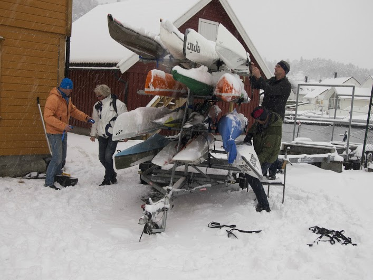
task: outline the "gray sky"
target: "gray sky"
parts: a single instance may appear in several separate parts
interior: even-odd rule
[[[329,59],[346,64],[351,63],[362,68],[373,69],[373,0],[263,0],[228,0],[232,6],[239,8],[234,11],[243,14],[245,19],[242,23],[248,31],[248,35],[261,55],[268,60],[275,60],[286,59],[293,60],[301,57],[305,59],[320,58]],[[117,0],[98,0],[99,3],[117,2]]]
[[[268,60],[293,59],[305,58],[310,59],[319,57],[347,64],[350,63],[363,68],[373,69],[373,0],[367,0],[293,0],[228,0],[233,5],[242,5],[238,12],[247,14],[246,21],[241,23],[247,27],[249,36],[261,55]]]

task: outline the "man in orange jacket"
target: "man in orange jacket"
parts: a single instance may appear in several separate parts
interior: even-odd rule
[[[45,183],[45,187],[49,187],[56,190],[60,190],[54,184],[56,175],[62,174],[62,169],[65,163],[67,150],[67,132],[72,131],[72,126],[69,125],[70,116],[81,121],[88,121],[92,118],[76,108],[72,103],[70,99],[70,96],[73,90],[73,83],[69,78],[64,78],[58,88],[53,88],[50,92],[45,104],[44,113],[45,126],[48,139],[52,154],[52,158],[47,169]]]

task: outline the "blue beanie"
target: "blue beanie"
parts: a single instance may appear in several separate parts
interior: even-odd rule
[[[61,81],[60,88],[65,89],[73,89],[73,84],[72,80],[69,79],[69,78],[65,78]]]

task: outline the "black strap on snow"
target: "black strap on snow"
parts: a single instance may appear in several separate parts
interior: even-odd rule
[[[221,225],[220,223],[216,222],[210,222],[208,225],[209,228],[218,228],[220,229],[224,227],[234,228],[237,226],[235,225]]]
[[[347,237],[343,234],[344,230],[339,231],[331,230],[324,228],[316,226],[308,228],[314,233],[319,234],[321,235],[312,243],[310,244],[306,244],[311,247],[314,243],[318,244],[318,242],[328,242],[333,245],[337,242],[343,244],[341,245],[346,245],[350,244],[354,246],[358,246],[357,245],[356,243],[352,243],[351,238]],[[329,239],[327,239],[321,240],[325,237]]]
[[[229,230],[227,229],[226,231],[228,235],[228,237],[232,237],[232,236],[238,239],[238,238],[234,233],[233,231],[236,231],[244,233],[259,233],[262,231],[260,230],[249,230],[251,231],[241,230],[236,228],[236,225],[223,225],[217,222],[212,222],[208,224],[209,229],[210,228],[217,228],[222,229],[220,228],[226,227],[230,228]]]

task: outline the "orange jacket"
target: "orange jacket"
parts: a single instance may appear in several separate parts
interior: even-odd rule
[[[70,99],[68,105],[65,100],[57,89],[58,88],[53,88],[50,92],[45,104],[44,113],[44,117],[46,129],[46,132],[50,134],[63,134],[64,129],[69,123],[70,116],[81,121],[87,121],[88,115],[79,110],[72,104]]]

